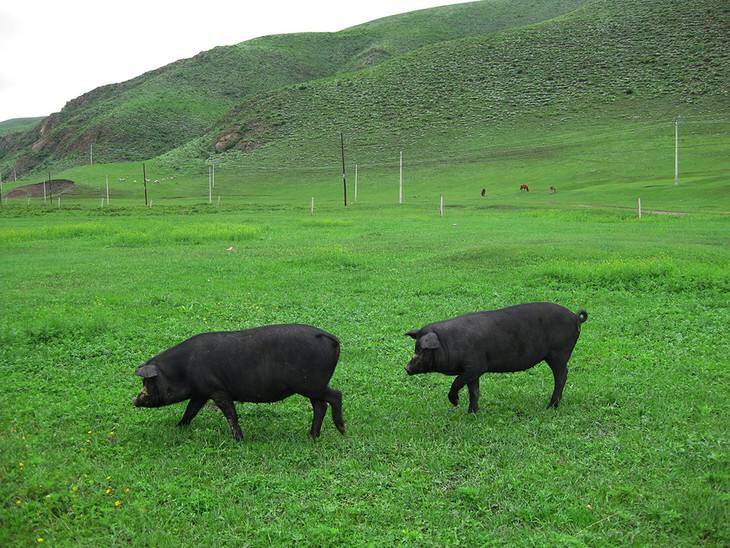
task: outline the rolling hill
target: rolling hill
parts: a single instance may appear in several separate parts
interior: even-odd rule
[[[103,86],[68,102],[61,112],[50,115],[32,129],[23,133],[0,138],[0,166],[17,168],[18,172],[29,172],[44,166],[68,166],[83,162],[93,142],[96,161],[143,159],[164,153],[204,134],[233,107],[287,86],[371,67],[431,44],[533,24],[570,12],[583,4],[586,0],[553,0],[537,3],[532,0],[488,0],[420,11],[386,18],[334,33],[309,33],[262,37],[235,45],[218,47],[191,58],[178,61],[125,82]]]
[[[41,121],[45,117],[27,117],[25,118],[14,118],[0,122],[0,136],[19,132],[23,132],[31,129]]]
[[[569,124],[575,119],[602,121],[613,119],[671,120],[684,113],[726,114],[730,105],[730,5],[720,0],[703,0],[695,2],[652,0],[639,3],[629,0],[597,0],[559,17],[526,26],[507,28],[482,35],[434,43],[393,58],[374,67],[250,97],[227,114],[225,122],[205,136],[165,156],[173,164],[183,164],[190,157],[202,159],[219,152],[220,162],[307,165],[337,164],[339,151],[336,145],[339,132],[344,131],[359,158],[373,162],[405,145],[411,149],[410,157],[443,158],[468,148],[470,143],[490,135],[508,135],[515,126],[533,126],[536,131],[548,124]]]

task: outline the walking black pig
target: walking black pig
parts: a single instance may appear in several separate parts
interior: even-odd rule
[[[416,340],[415,354],[405,369],[408,374],[438,372],[456,377],[448,394],[448,399],[454,406],[458,406],[459,390],[466,385],[469,391],[469,412],[478,412],[479,380],[482,374],[524,371],[543,361],[547,362],[554,374],[554,389],[548,407],[557,407],[561,399],[568,372],[567,364],[580,333],[580,325],[587,320],[588,314],[583,310],[575,313],[559,305],[550,303],[529,303],[492,311],[477,312],[430,324],[420,329],[411,331],[405,334]]]
[[[216,332],[199,334],[152,358],[136,370],[136,374],[143,377],[143,388],[133,402],[136,407],[159,407],[190,399],[178,426],[188,425],[207,401],[212,398],[227,419],[234,437],[238,442],[243,438],[233,401],[264,403],[278,401],[295,394],[300,394],[310,399],[313,409],[313,418],[310,435],[318,438],[328,402],[331,406],[334,424],[342,434],[345,430],[342,412],[342,397],[340,392],[327,386],[338,362],[340,346],[336,337],[315,327],[305,325],[292,324],[267,326],[234,332]]]

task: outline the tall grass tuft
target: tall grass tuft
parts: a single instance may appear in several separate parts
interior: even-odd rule
[[[643,258],[630,257],[626,258],[611,258],[598,262],[550,263],[533,268],[534,274],[538,281],[561,286],[578,286],[597,288],[652,290],[656,288],[674,292],[705,290],[713,290],[726,291],[730,290],[730,272],[718,265],[706,263],[682,262],[666,257],[649,257]]]

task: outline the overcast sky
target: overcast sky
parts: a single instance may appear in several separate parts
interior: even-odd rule
[[[123,81],[181,58],[189,57],[218,45],[227,45],[268,34],[311,31],[336,31],[384,16],[441,5],[461,3],[447,0],[312,0],[210,1],[128,0],[121,2],[98,0],[0,0],[0,121],[11,118],[46,115],[61,109],[67,101],[101,85]]]

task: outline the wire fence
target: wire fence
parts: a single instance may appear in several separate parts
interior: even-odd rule
[[[417,140],[401,148],[392,144],[399,140],[394,136],[385,139],[387,145],[377,142],[366,143],[354,132],[346,149],[348,187],[353,191],[355,164],[361,180],[377,172],[380,181],[388,171],[396,181],[398,177],[400,152],[404,151],[403,163],[410,184],[416,177],[424,177],[428,167],[446,170],[465,164],[528,163],[537,159],[549,163],[570,161],[609,170],[613,164],[625,165],[627,154],[638,159],[652,156],[666,159],[666,166],[662,165],[661,172],[668,178],[673,177],[674,137],[674,120],[663,120],[650,123],[632,123],[611,127],[606,126],[589,131],[568,131],[561,135],[559,126],[553,125],[553,132],[517,139],[503,139],[483,144],[465,146],[461,143],[451,143],[451,151],[433,152],[433,142],[420,147]],[[253,196],[266,196],[265,188],[254,189],[244,183],[248,179],[285,179],[301,174],[313,178],[341,182],[342,170],[338,152],[333,139],[331,160],[326,162],[293,165],[284,161],[277,162],[252,154],[247,156],[224,154],[205,159],[201,158],[181,169],[182,178],[201,178],[199,199],[212,203]],[[730,119],[708,116],[679,118],[681,162],[715,148],[729,147]],[[155,167],[162,175],[155,177],[153,169],[147,181],[154,195],[157,184],[164,186],[164,201],[191,199],[190,185],[180,186],[167,184],[175,179],[174,166],[164,163]],[[92,184],[82,180],[83,187],[69,194],[80,198],[96,197],[110,203],[106,182],[101,180]],[[125,149],[102,143],[93,146],[95,168],[101,171],[107,158],[127,153]],[[131,166],[127,176],[109,178],[109,183],[117,192],[120,184],[142,186],[142,173],[133,173]],[[69,160],[78,165],[90,164],[92,156],[79,154]],[[620,180],[637,176],[631,173],[617,172],[613,175]],[[214,167],[216,180],[206,182],[206,171]],[[699,127],[716,126],[717,130],[696,132]],[[8,181],[7,169],[2,179]]]

